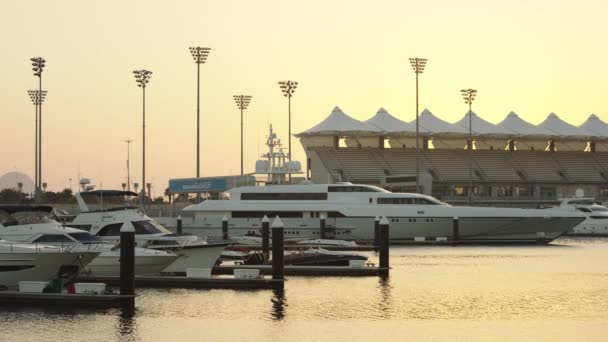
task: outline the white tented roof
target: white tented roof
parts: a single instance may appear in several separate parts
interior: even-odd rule
[[[510,130],[514,132],[519,135],[526,136],[547,136],[554,135],[555,133],[544,128],[530,123],[522,119],[514,112],[510,112],[503,121],[502,121],[496,125]]]
[[[320,135],[327,134],[340,134],[350,132],[355,132],[359,134],[374,133],[383,132],[375,126],[365,122],[354,119],[343,112],[340,108],[336,106],[327,118],[317,125],[297,135],[309,135],[316,134]]]
[[[595,114],[591,114],[587,120],[582,124],[579,127],[586,130],[590,132],[595,136],[600,137],[608,137],[608,124],[600,119]]]
[[[431,113],[428,109],[424,109],[419,116],[419,124],[420,132],[428,133],[433,134],[446,134],[455,133],[457,134],[468,133],[468,131],[459,125],[453,124],[440,119]],[[415,121],[410,122],[415,125]]]
[[[383,108],[380,108],[374,116],[366,121],[367,123],[375,126],[382,131],[389,133],[408,133],[416,131],[415,125],[409,123],[398,119],[393,116],[389,113]]]
[[[514,133],[512,130],[493,124],[481,118],[473,112],[467,112],[463,118],[456,123],[464,128],[468,133],[469,129],[469,125],[470,121],[473,134],[479,135],[480,134],[490,134],[513,135]],[[471,118],[468,118],[470,114]]]
[[[537,126],[542,127],[554,132],[554,135],[567,136],[590,136],[594,134],[582,128],[577,127],[566,122],[562,120],[554,113],[550,113],[548,117],[541,123]]]

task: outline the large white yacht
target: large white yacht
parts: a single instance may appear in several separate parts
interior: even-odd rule
[[[265,214],[269,217],[280,216],[285,224],[287,237],[296,236],[312,238],[319,238],[319,217],[326,217],[326,225],[333,231],[334,237],[339,239],[368,240],[374,238],[374,218],[384,216],[390,220],[390,240],[449,239],[453,237],[453,218],[459,218],[459,240],[466,242],[497,243],[526,243],[543,241],[548,243],[582,222],[586,218],[578,213],[552,210],[474,207],[457,207],[449,205],[429,196],[409,193],[392,193],[379,187],[347,183],[333,184],[315,184],[307,183],[298,185],[277,185],[261,187],[240,187],[228,191],[226,200],[209,200],[186,207],[185,211],[195,212],[191,231],[199,235],[218,235],[223,216],[229,219],[229,230],[235,235],[257,233],[261,226],[261,219]]]
[[[120,205],[111,208],[111,204],[124,204],[124,200],[138,195],[132,192],[115,190],[96,190],[80,192],[75,195],[79,205],[80,212],[73,221],[64,223],[67,226],[86,230],[100,239],[106,241],[117,241],[120,236],[120,229],[125,222],[129,222],[134,226],[136,233],[135,238],[138,246],[161,251],[173,252],[181,257],[162,271],[166,273],[177,273],[186,272],[186,268],[212,268],[216,263],[222,252],[228,244],[227,242],[219,242],[211,243],[197,235],[180,235],[174,234],[145,214],[137,207]],[[99,209],[93,210],[89,207],[85,198],[90,202],[96,201],[100,204]]]
[[[102,241],[88,232],[82,230],[66,227],[48,217],[53,210],[51,206],[20,206],[0,205],[0,238],[8,241],[69,247],[71,251],[94,252],[100,255],[83,267],[83,273],[88,275],[103,276],[120,276],[120,249],[113,244]],[[159,273],[179,258],[177,254],[142,248],[135,248],[135,273],[139,275]]]
[[[597,201],[593,198],[577,197],[579,198],[567,198],[563,199],[559,206],[554,208],[556,209],[571,212],[577,212],[587,217],[584,221],[573,228],[569,235],[594,236],[604,236],[608,235],[608,208],[597,203]]]
[[[63,266],[74,267],[80,270],[98,256],[100,252],[84,251],[76,251],[71,248],[64,248],[40,244],[13,243],[8,241],[0,240],[0,286],[6,287],[10,289],[16,288],[19,281],[48,281],[55,277]]]

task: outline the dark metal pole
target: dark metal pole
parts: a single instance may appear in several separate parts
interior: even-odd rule
[[[453,216],[453,230],[452,239],[454,244],[456,244],[459,240],[460,239],[459,232],[459,217],[455,216],[454,218]]]
[[[379,229],[380,217],[378,216],[376,216],[374,220],[374,245],[378,248],[380,241]]]
[[[196,152],[197,150],[196,161],[196,177],[199,178],[200,176],[200,63],[197,62],[197,145]],[[198,193],[196,198],[200,199],[200,193]]]
[[[270,228],[270,222],[267,216],[265,215],[262,220],[262,252],[264,255],[266,259],[268,259],[270,254],[269,248]]]
[[[240,109],[241,119],[241,123],[240,121],[241,127],[241,170],[240,174],[242,175],[244,174],[243,171],[243,107],[242,105]]]
[[[283,280],[284,278],[284,227],[283,223],[277,215],[273,222],[272,227],[272,271],[274,280]],[[280,288],[284,287],[281,284]]]
[[[36,125],[35,130],[35,179],[34,196],[34,200],[37,201],[38,197],[38,190],[39,186],[38,179],[38,130],[39,124],[38,105],[38,101],[41,101],[36,99],[34,103],[35,107],[36,114],[35,125]]]
[[[183,224],[181,215],[178,215],[177,220],[177,227],[176,232],[178,235],[182,235],[182,224]]]
[[[143,107],[143,113],[142,134],[143,138],[142,139],[142,192],[142,206],[145,211],[146,201],[146,181],[145,177],[146,159],[146,154],[145,150],[146,146],[146,135],[145,124],[146,120],[145,109],[146,105],[145,98],[145,82],[142,87],[143,93],[143,99],[142,103]]]
[[[389,222],[386,217],[382,217],[379,223],[379,236],[380,240],[379,249],[379,260],[380,274],[383,276],[388,276],[390,264],[389,263]]]
[[[419,91],[419,78],[419,74],[416,69],[416,146],[415,150],[416,162],[416,193],[420,193],[419,180]]]
[[[120,295],[134,295],[135,285],[135,230],[133,226],[129,221],[121,226],[120,235]],[[133,300],[131,300],[131,304],[133,304]]]
[[[229,239],[228,230],[228,219],[225,215],[222,220],[222,238],[223,240],[227,240]]]
[[[326,219],[325,215],[322,214],[320,218],[320,238],[322,239],[326,239]]]
[[[42,184],[42,105],[43,101],[42,96],[42,70],[39,75],[39,101],[38,103],[39,107],[39,111],[38,117],[39,115],[38,144],[38,183],[39,189]]]
[[[288,144],[288,151],[289,155],[288,158],[290,162],[292,157],[291,140],[291,93],[288,97],[288,137],[289,135]],[[291,173],[289,173],[289,181],[291,184]]]
[[[468,145],[469,153],[469,178],[468,205],[471,206],[472,204],[472,194],[473,190],[472,183],[472,172],[473,162],[472,151],[473,147],[472,138],[472,106],[471,102],[469,102],[469,141]]]

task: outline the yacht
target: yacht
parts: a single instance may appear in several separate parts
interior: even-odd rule
[[[161,251],[173,252],[181,257],[163,270],[163,273],[177,273],[186,272],[186,268],[212,268],[217,262],[222,252],[229,243],[221,241],[212,243],[201,237],[194,235],[176,235],[145,214],[139,208],[132,206],[123,206],[107,207],[111,204],[121,204],[138,194],[128,191],[108,190],[81,191],[75,195],[81,212],[71,221],[63,224],[67,226],[84,230],[104,241],[118,241],[120,233],[120,229],[125,222],[129,222],[134,226],[136,233],[135,238],[138,246]],[[85,198],[91,202],[97,200],[100,208],[95,210],[91,209]]]
[[[120,250],[116,245],[102,241],[86,231],[62,226],[59,222],[49,218],[54,209],[49,206],[16,206],[0,205],[0,238],[8,241],[28,243],[53,245],[63,247],[69,247],[72,251],[95,252],[99,255],[83,268],[82,273],[87,275],[102,276],[120,276]],[[136,248],[135,253],[135,275],[158,274],[180,257],[172,253],[142,248]]]
[[[279,216],[284,223],[286,237],[319,238],[320,217],[326,217],[326,226],[333,234],[334,238],[345,240],[371,240],[374,236],[374,218],[386,216],[390,223],[390,240],[445,240],[453,237],[453,219],[459,218],[459,241],[474,243],[527,243],[550,242],[582,222],[586,218],[579,213],[554,210],[474,207],[454,207],[427,195],[408,193],[394,193],[375,186],[346,183],[332,184],[314,184],[307,182],[298,185],[279,185],[236,188],[228,191],[224,200],[207,200],[198,204],[187,206],[184,211],[194,212],[192,231],[199,235],[219,234],[222,218],[227,217],[229,221],[229,231],[235,235],[256,234],[260,229],[263,215],[270,217]]]
[[[594,198],[584,198],[567,198],[563,199],[558,207],[554,209],[570,212],[577,212],[585,216],[585,220],[573,228],[569,235],[592,236],[608,236],[608,208],[597,203]]]
[[[80,270],[98,256],[99,252],[87,251],[76,251],[72,249],[39,244],[12,243],[0,239],[0,287],[5,287],[9,289],[15,289],[20,281],[47,281],[58,275],[59,272],[62,267],[75,267]]]

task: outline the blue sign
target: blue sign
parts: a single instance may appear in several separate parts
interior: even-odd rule
[[[228,186],[227,178],[189,178],[187,179],[173,179],[169,180],[169,189],[170,193],[194,193],[215,192],[219,192],[226,191]]]

